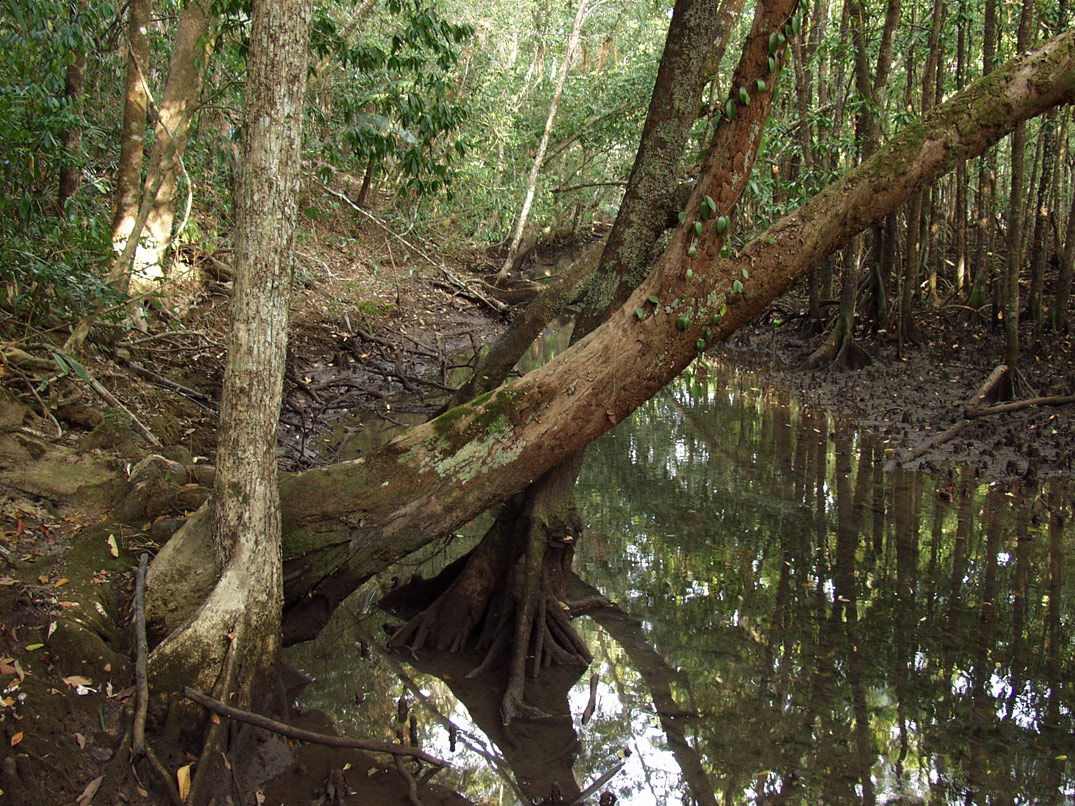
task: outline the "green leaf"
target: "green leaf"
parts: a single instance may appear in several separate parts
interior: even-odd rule
[[[687,218],[687,214],[686,211],[680,211],[678,214],[678,218],[680,225],[684,224]]]
[[[700,221],[695,221],[695,231],[698,236],[701,236],[703,233],[703,223]]]
[[[640,321],[644,318],[645,314],[644,310],[639,306],[635,311],[637,317]]]
[[[768,58],[768,68],[770,73],[774,73],[777,68],[777,60],[775,56],[771,55]]]
[[[741,271],[741,274],[744,280],[750,279],[749,278],[749,273],[747,268],[743,267]]]
[[[688,248],[688,256],[692,257],[692,258],[696,256],[697,252],[697,247],[693,244]]]
[[[734,99],[729,98],[726,102],[724,110],[726,118],[730,120],[734,119],[736,111],[736,105]]]
[[[716,230],[718,234],[724,234],[728,230],[730,223],[729,217],[723,215],[716,218]]]
[[[738,278],[733,282],[732,289],[735,293],[739,294],[743,293],[744,287],[742,283]]]
[[[705,339],[699,338],[696,342],[696,347],[699,352],[703,351],[705,349],[706,343]]]
[[[718,210],[716,204],[712,198],[707,194],[704,198],[705,205],[709,208],[712,213],[714,213]]]
[[[653,303],[654,305],[658,305],[659,303],[659,298],[655,295],[650,295],[648,298],[649,302]]]
[[[693,270],[689,269],[687,269],[685,274],[688,280],[692,279],[693,275]]]
[[[765,80],[762,78],[758,78],[756,81],[757,92],[761,93],[765,92],[767,86]]]
[[[70,368],[59,353],[53,351],[51,354],[55,363],[56,363],[62,373],[66,375],[70,373]]]
[[[689,327],[691,323],[690,317],[686,315],[681,315],[677,320],[676,325],[678,330],[682,331],[686,331]]]
[[[749,105],[750,101],[750,96],[745,86],[739,88],[738,96],[739,94],[739,101],[745,106]]]
[[[780,44],[778,33],[774,31],[774,32],[770,34],[768,46],[770,54],[776,54],[780,46]]]

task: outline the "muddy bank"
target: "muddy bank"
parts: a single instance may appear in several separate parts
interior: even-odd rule
[[[928,447],[922,455],[901,464],[906,468],[939,471],[958,466],[973,468],[989,479],[1003,480],[1075,475],[1075,406],[1039,406],[971,420],[955,437],[934,445],[942,433],[965,420],[961,410],[1003,359],[1003,334],[983,324],[967,326],[955,312],[936,311],[922,317],[924,343],[900,351],[894,339],[884,334],[859,340],[872,360],[864,369],[853,371],[831,366],[811,370],[806,361],[821,341],[804,335],[798,318],[774,326],[772,315],[735,335],[730,342],[710,352],[711,357],[756,373],[762,383],[773,383],[791,391],[801,403],[850,417],[882,438],[889,465]],[[1075,390],[1075,360],[1069,339],[1051,336],[1045,344],[1026,347],[1017,399],[1053,395],[1071,395]]]

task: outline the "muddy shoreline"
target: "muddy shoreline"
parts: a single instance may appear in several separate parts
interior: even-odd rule
[[[952,439],[930,446],[942,433],[964,420],[961,410],[1003,358],[1003,334],[986,326],[966,327],[955,316],[937,312],[924,320],[925,341],[901,354],[895,341],[884,334],[858,342],[874,360],[865,368],[853,371],[833,366],[811,369],[806,361],[820,342],[819,337],[805,337],[795,319],[777,328],[759,321],[709,353],[718,360],[756,374],[760,383],[776,385],[791,392],[802,405],[825,409],[836,416],[852,418],[859,426],[876,434],[884,446],[887,464],[942,473],[958,467],[970,468],[989,481],[1038,480],[1056,476],[1070,478],[1075,474],[1075,406],[1039,406],[972,420]],[[1023,388],[1017,398],[1073,394],[1075,371],[1068,339],[1058,338],[1034,351],[1027,349],[1021,372]],[[899,460],[928,446],[924,454],[904,463]]]

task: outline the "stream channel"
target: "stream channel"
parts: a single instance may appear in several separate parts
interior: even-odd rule
[[[577,493],[587,527],[576,556],[578,574],[617,604],[575,620],[595,656],[590,666],[528,681],[527,699],[557,717],[501,730],[496,692],[465,679],[466,661],[401,658],[383,650],[386,616],[369,603],[392,575],[370,583],[341,608],[318,641],[291,649],[288,660],[316,677],[297,704],[327,711],[341,734],[392,742],[401,696],[410,704],[409,731],[425,750],[452,762],[435,780],[482,804],[538,803],[557,782],[568,803],[598,777],[616,771],[598,790],[615,793],[619,804],[814,803],[1074,803],[1073,628],[1075,621],[1075,538],[1066,483],[1001,488],[957,469],[944,477],[883,468],[887,446],[730,368],[687,373],[590,447]],[[428,577],[474,542],[466,536],[430,549],[422,572]]]

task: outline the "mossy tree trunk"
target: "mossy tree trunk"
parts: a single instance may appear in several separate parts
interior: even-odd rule
[[[750,173],[764,121],[750,128],[749,141],[732,162],[706,162],[687,208],[687,217],[653,270],[609,320],[545,366],[417,427],[362,458],[289,476],[281,484],[285,565],[285,640],[301,640],[318,632],[338,603],[374,573],[512,497],[624,418],[681,372],[705,345],[727,338],[829,254],[903,204],[914,192],[952,170],[956,164],[989,148],[1019,122],[1075,98],[1075,33],[1067,33],[1042,45],[976,83],[891,139],[877,154],[729,258],[719,257],[724,242],[712,218],[703,222],[700,212],[706,196],[722,198],[729,184]],[[158,556],[151,581],[158,611],[167,609],[166,597],[191,584],[186,569],[177,573],[179,550]]]

